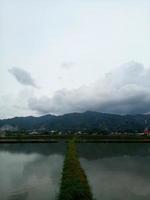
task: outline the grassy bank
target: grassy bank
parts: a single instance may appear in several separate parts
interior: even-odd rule
[[[76,147],[74,140],[69,140],[67,151],[64,163],[62,177],[60,191],[58,198],[58,200],[91,200],[93,199],[90,187],[88,183],[87,178],[84,171],[81,166],[78,157]]]
[[[140,136],[118,135],[76,135],[76,142],[95,143],[150,143],[150,136]],[[13,135],[5,136],[5,137],[0,135],[0,143],[47,143],[63,141],[69,141],[75,136],[72,134],[68,134],[70,135],[19,135],[17,136]]]

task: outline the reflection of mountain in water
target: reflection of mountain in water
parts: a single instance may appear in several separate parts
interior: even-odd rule
[[[150,174],[149,170],[150,162],[150,144],[144,143],[120,143],[79,143],[77,145],[81,163],[86,172],[88,178],[94,195],[97,200],[115,199],[116,200],[124,199],[133,200],[150,200]],[[0,187],[0,194],[4,195],[8,197],[1,200],[37,200],[46,199],[44,200],[54,199],[58,193],[63,162],[67,144],[62,142],[58,143],[42,144],[0,144],[1,161],[0,174],[1,180],[10,180],[8,181],[2,181]]]
[[[92,159],[110,157],[115,157],[127,155],[130,156],[134,156],[138,155],[139,156],[150,155],[150,144],[145,144],[139,143],[141,144],[133,143],[95,143],[96,144],[88,143],[81,143],[83,144],[78,144],[78,150],[80,157],[85,158]]]
[[[64,154],[66,149],[66,146],[64,142],[59,142],[61,143],[39,143],[35,144],[29,143],[28,144],[22,143],[18,144],[20,143],[12,144],[0,144],[0,151],[7,151],[11,153],[18,153],[18,154],[22,153],[27,154],[34,153],[38,153],[43,155],[58,154]]]
[[[81,143],[77,144],[79,156],[83,158],[93,159],[107,157],[114,157],[127,155],[131,156],[135,156],[137,155],[139,156],[150,155],[150,144],[146,143],[96,143],[84,143],[80,144]],[[63,155],[65,154],[67,144],[63,142],[58,142],[60,143],[54,143],[46,144],[48,143],[42,144],[1,144],[0,147],[0,151],[7,151],[13,153],[19,153],[17,154],[23,153],[27,154],[34,153],[38,153],[44,155],[58,154]]]
[[[127,155],[132,156],[137,156],[135,155],[141,156],[146,155],[150,155],[150,144],[145,144],[139,143],[141,144],[133,143],[120,143],[122,144],[116,143],[97,143],[95,144],[89,143],[85,144],[78,144],[78,151],[80,155],[80,157],[91,159],[101,158],[110,157],[115,157]]]

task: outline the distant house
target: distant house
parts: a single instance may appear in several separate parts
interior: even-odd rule
[[[33,132],[29,132],[29,135],[39,135],[40,133],[36,131],[31,131]]]
[[[150,130],[147,128],[145,128],[144,133],[144,135],[150,136]]]
[[[137,135],[142,136],[143,134],[143,132],[139,132],[138,134],[137,132]]]
[[[52,134],[58,132],[56,130],[52,130],[50,131]]]

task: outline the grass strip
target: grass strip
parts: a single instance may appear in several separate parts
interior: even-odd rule
[[[76,145],[74,140],[70,140],[68,144],[66,155],[63,168],[61,183],[60,192],[58,198],[58,200],[93,200],[93,199],[90,187],[88,183],[87,177],[85,173],[80,164],[76,148]]]

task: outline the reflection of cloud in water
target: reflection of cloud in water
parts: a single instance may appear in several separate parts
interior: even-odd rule
[[[150,200],[150,172],[149,168],[150,164],[150,144],[95,144],[78,144],[78,150],[81,157],[82,164],[85,169],[93,189],[96,199],[97,200],[105,200],[109,199],[114,200]],[[0,150],[0,200],[54,200],[59,189],[59,184],[66,145],[62,142],[57,144],[23,144],[1,145]]]
[[[8,198],[8,200],[26,200],[28,196],[28,192],[21,192],[23,193],[11,194]]]
[[[47,156],[40,156],[35,160],[27,164],[24,168],[23,175],[23,179],[27,185],[34,186],[29,192],[29,196],[28,200],[36,199],[48,199],[53,197],[58,193],[60,176],[61,176],[61,172],[63,160],[63,157],[59,155],[52,155],[52,156],[45,157]]]
[[[0,153],[0,157],[4,163],[0,167],[0,179],[4,181],[0,183],[0,192],[4,198],[0,200],[28,200],[53,200],[58,192],[62,166],[63,162],[63,156],[61,155],[54,154],[47,156],[36,154],[24,155],[26,154],[12,154],[5,152]]]
[[[85,159],[81,158],[81,162],[83,166],[86,171],[88,177],[94,194],[97,200],[104,200],[108,199],[115,200],[122,200],[126,199],[131,200],[149,200],[150,198],[150,172],[149,168],[150,164],[150,160],[149,157],[134,157],[126,156],[124,157],[116,157],[99,159],[90,161],[90,160]]]

